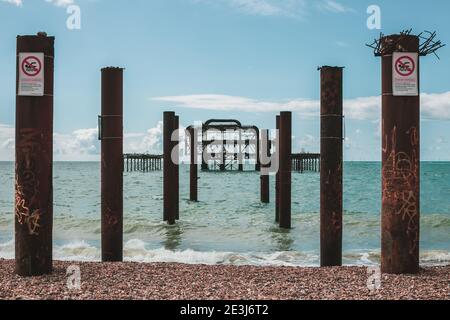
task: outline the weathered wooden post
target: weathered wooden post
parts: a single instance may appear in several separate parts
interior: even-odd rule
[[[175,178],[176,180],[175,171],[175,165],[172,159],[172,151],[176,145],[172,140],[172,136],[174,131],[175,119],[175,112],[164,112],[163,128],[164,160],[163,168],[164,182],[164,200],[163,219],[170,224],[175,224],[176,218],[175,209],[176,211],[175,200],[176,202],[175,191]]]
[[[276,174],[275,191],[275,203],[276,201],[275,208],[276,211],[275,220],[278,224],[280,220],[280,210],[279,206],[280,200],[280,168],[278,168],[278,170]],[[278,114],[276,117],[276,149],[278,160],[278,164],[280,161],[280,117]]]
[[[264,157],[260,157],[261,160],[264,160],[261,166],[260,189],[261,203],[270,203],[270,164],[265,162],[270,158],[270,149],[269,134],[269,130],[261,130],[261,146],[263,146],[261,149],[261,153],[265,152]]]
[[[291,229],[291,196],[292,164],[291,160],[292,152],[292,112],[281,112],[280,117],[280,142],[279,152],[280,161],[279,165],[280,181],[279,209],[280,227],[286,229]]]
[[[188,128],[190,141],[190,201],[198,202],[198,177],[197,154],[197,140],[198,132],[197,128],[192,126]]]
[[[101,108],[99,135],[101,142],[101,209],[102,261],[107,262],[123,261],[123,156],[123,68],[108,67],[102,69]]]
[[[331,67],[325,66],[320,68],[321,76],[321,164],[322,168],[321,173],[321,244],[321,267],[342,266],[342,244],[343,222],[343,68],[339,67]],[[313,171],[316,171],[316,160],[312,160],[314,163]]]
[[[54,37],[49,37],[44,33],[40,33],[36,36],[17,36],[16,119],[16,160],[15,213],[15,270],[17,274],[24,277],[45,275],[52,273],[52,240],[53,218],[53,117],[54,63]]]

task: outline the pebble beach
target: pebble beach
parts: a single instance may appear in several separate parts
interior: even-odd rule
[[[450,266],[425,268],[417,275],[382,275],[380,289],[371,291],[368,287],[368,270],[364,267],[311,268],[283,267],[223,266],[173,264],[115,263],[87,263],[55,262],[53,275],[30,278],[20,278],[14,274],[14,260],[0,260],[0,299],[5,300],[450,300]],[[81,289],[69,289],[67,285],[67,268],[74,265],[79,267],[81,274]]]

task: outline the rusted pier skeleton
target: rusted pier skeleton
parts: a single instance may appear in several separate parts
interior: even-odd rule
[[[321,78],[321,187],[320,205],[321,209],[320,221],[321,229],[321,267],[342,266],[342,245],[343,223],[343,68],[339,67],[325,67],[320,68]]]
[[[238,120],[220,119],[214,119],[204,122],[202,129],[202,148],[203,150],[201,171],[208,171],[217,170],[221,171],[234,170],[244,171],[243,160],[249,160],[254,154],[255,166],[255,170],[259,172],[261,167],[259,154],[260,150],[259,129],[255,126],[243,126]],[[239,136],[240,137],[231,139],[227,136],[230,134]],[[251,136],[244,139],[244,134]]]
[[[124,167],[124,171],[127,172],[139,171],[144,172],[160,171],[162,168],[162,161],[163,157],[162,155],[144,154],[123,154]]]
[[[280,128],[279,132],[280,138],[279,145],[279,172],[280,176],[279,189],[279,213],[280,227],[286,229],[291,229],[291,194],[292,172],[292,162],[291,158],[292,154],[292,112],[281,112],[280,117]]]
[[[102,79],[101,110],[101,116],[99,116],[99,138],[101,142],[101,209],[102,261],[107,262],[119,262],[123,260],[123,68],[108,67],[101,70]]]
[[[174,112],[165,112],[164,114],[163,127],[164,135],[163,139],[164,145],[164,159],[163,163],[164,183],[164,202],[163,219],[169,223],[167,224],[173,225],[179,217],[178,208],[179,194],[178,195],[179,190],[176,171],[178,168],[176,155],[178,154],[177,148],[178,142],[173,140],[175,131],[178,130],[176,116]]]
[[[395,35],[386,36],[382,35],[369,46],[374,49],[374,55],[382,57],[382,232],[381,265],[382,272],[393,274],[419,273],[420,233],[420,57],[435,53],[439,49],[444,46],[440,41],[435,41],[436,33],[425,32],[416,36],[411,34],[411,29]]]
[[[16,165],[15,206],[15,272],[21,276],[38,276],[52,273],[53,188],[53,175],[52,171],[53,161],[53,117],[54,61],[54,37],[48,37],[43,33],[36,36],[17,36],[17,43],[16,117]],[[20,53],[37,53],[44,53],[44,65],[42,66],[44,74],[44,96],[19,96],[19,83]]]

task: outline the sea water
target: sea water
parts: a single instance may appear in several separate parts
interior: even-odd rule
[[[320,178],[318,173],[293,174],[292,205],[292,230],[281,230],[275,223],[274,192],[274,177],[271,178],[271,205],[260,204],[259,195],[259,176],[256,172],[200,173],[199,188],[199,203],[189,202],[189,166],[182,166],[180,177],[180,213],[181,219],[177,225],[169,226],[162,222],[163,198],[163,185],[162,172],[140,173],[125,173],[124,190],[124,253],[126,261],[149,262],[171,262],[207,264],[310,266],[319,266],[320,230]],[[101,229],[100,218],[100,163],[62,162],[54,164],[54,259],[77,261],[99,261]],[[349,162],[345,164],[344,193],[344,236],[343,240],[344,260],[345,265],[373,265],[379,263],[380,252],[381,164],[376,162]],[[450,265],[450,162],[422,163],[421,198],[421,260],[424,265]],[[14,163],[0,163],[0,258],[14,259]]]

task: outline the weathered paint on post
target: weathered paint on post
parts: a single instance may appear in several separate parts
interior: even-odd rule
[[[44,33],[36,36],[17,36],[17,57],[22,52],[43,52],[45,57],[44,66],[44,97],[18,96],[19,88],[19,58],[17,58],[16,105],[16,141],[15,208],[15,272],[21,276],[38,276],[52,273],[52,240],[53,218],[53,174],[52,170],[53,162],[53,106],[54,72],[54,37],[48,37]]]
[[[269,173],[270,169],[270,163],[263,163],[261,166],[260,188],[261,198],[261,203],[270,203],[270,177]],[[261,141],[260,145],[265,147],[261,148],[261,152],[263,152],[265,148],[266,153],[265,157],[268,158],[270,157],[270,149],[269,134],[269,130],[261,130]]]
[[[197,154],[197,138],[198,132],[197,128],[193,127],[188,128],[189,133],[191,153],[190,160],[190,201],[197,202],[198,200],[198,177]]]
[[[123,152],[123,68],[108,67],[101,70],[102,81],[101,94],[101,125],[100,129],[101,149],[101,223],[102,261],[107,262],[119,262],[123,260]]]
[[[279,209],[280,227],[286,229],[291,229],[291,197],[292,167],[291,155],[292,155],[292,112],[281,112],[280,117],[280,146],[279,150],[280,156],[279,170],[280,176],[280,198]]]
[[[419,37],[410,35],[392,35],[383,38],[380,43],[383,50],[382,63],[382,197],[382,247],[381,268],[384,273],[396,274],[415,273],[419,272],[420,203],[420,96],[393,96],[393,81],[392,77],[393,61],[393,52],[419,52]],[[398,43],[395,47],[389,45],[393,43]]]
[[[343,68],[339,67],[331,67],[325,66],[320,69],[321,73],[321,195],[320,199],[321,209],[320,221],[321,229],[321,267],[342,266],[342,244],[343,222]],[[310,163],[314,166],[308,169],[315,169],[315,161]]]
[[[275,220],[278,224],[280,220],[279,218],[281,216],[279,215],[280,209],[279,210],[280,194],[280,174],[279,169],[276,174],[275,191]],[[280,131],[280,115],[276,116],[276,135],[277,139],[276,150],[278,159],[278,163],[280,160],[280,151],[279,147],[280,134],[279,129]]]
[[[175,191],[175,165],[172,159],[172,151],[176,145],[172,140],[172,136],[174,131],[175,117],[175,112],[164,112],[163,126],[164,162],[163,168],[164,182],[164,198],[163,219],[170,224],[175,224],[176,218],[175,209],[176,211],[175,200],[176,202]]]
[[[176,115],[174,119],[174,132],[175,136],[174,140],[174,152],[176,160],[176,163],[174,163],[174,176],[175,174],[174,181],[175,200],[174,204],[175,208],[174,207],[175,213],[175,220],[179,220],[179,204],[180,198],[179,179],[180,175],[179,154],[179,142],[180,138],[179,131],[179,116]]]

